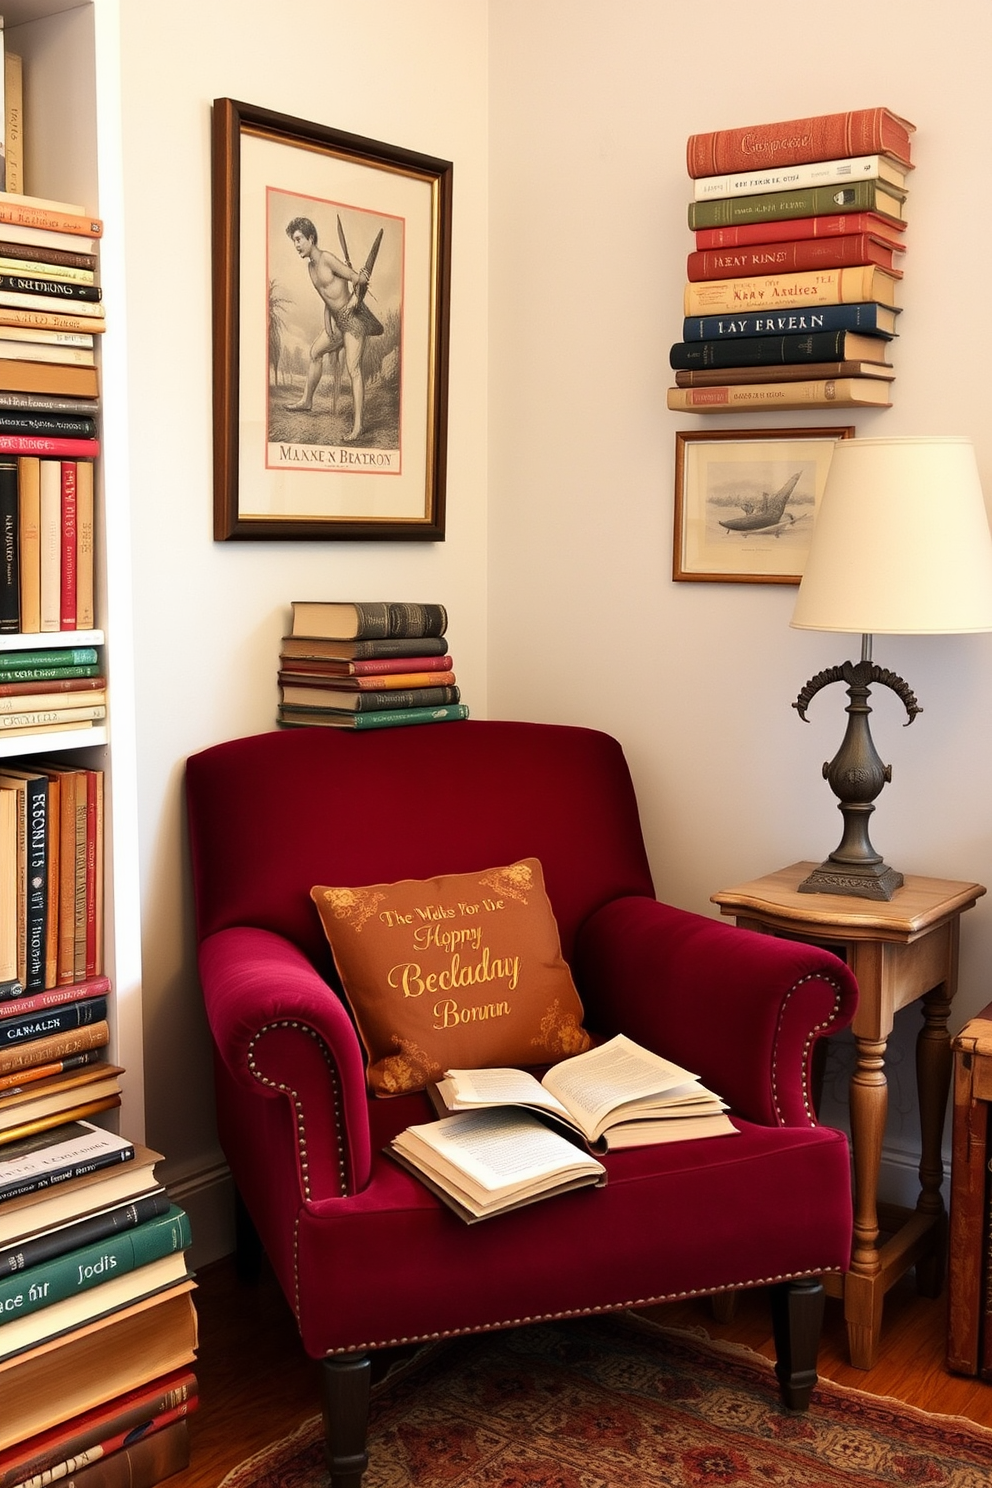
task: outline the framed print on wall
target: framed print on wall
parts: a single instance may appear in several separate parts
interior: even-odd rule
[[[444,540],[452,164],[444,161],[221,97],[213,104],[214,539],[368,539]]]
[[[673,579],[686,581],[799,584],[809,548],[815,514],[823,489],[836,440],[854,437],[853,425],[838,428],[681,431],[676,434],[675,501]]]

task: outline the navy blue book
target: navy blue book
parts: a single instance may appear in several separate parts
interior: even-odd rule
[[[107,997],[97,997],[53,1007],[47,1010],[0,1020],[0,1048],[15,1046],[25,1042],[82,1027],[103,1020],[107,1013]]]
[[[724,337],[719,339],[679,342],[671,347],[669,364],[677,370],[776,366],[846,361],[867,361],[884,363],[889,341],[885,338],[839,330],[780,336]]]
[[[170,1207],[170,1200],[165,1190],[160,1188],[149,1194],[69,1223],[49,1229],[0,1252],[0,1277],[16,1274],[137,1226],[167,1213]]]
[[[850,330],[883,337],[889,339],[896,335],[896,317],[900,312],[891,307],[867,303],[812,307],[808,309],[773,310],[686,318],[683,322],[683,341],[709,340],[727,337],[749,337],[765,335],[788,335],[827,331]]]

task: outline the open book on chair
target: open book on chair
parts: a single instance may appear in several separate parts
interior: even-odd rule
[[[567,1133],[578,1134],[591,1149],[599,1152],[671,1141],[734,1134],[736,1130],[725,1114],[727,1104],[701,1084],[695,1075],[619,1034],[606,1043],[553,1065],[540,1081],[525,1070],[498,1068],[446,1071],[445,1078],[430,1091],[438,1109],[453,1112],[493,1107],[523,1107],[549,1118]]]

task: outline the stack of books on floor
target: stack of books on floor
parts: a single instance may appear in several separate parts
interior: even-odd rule
[[[891,406],[891,383],[895,374],[887,355],[896,330],[913,126],[884,107],[690,136],[686,159],[694,190],[688,218],[696,249],[688,255],[682,340],[670,349],[677,386],[668,390],[668,408],[677,411],[720,412],[739,410]]]
[[[102,727],[107,713],[107,690],[97,648],[90,646],[56,647],[33,650],[0,650],[0,736],[19,737]]]
[[[153,1173],[160,1155],[83,1120],[68,1120],[16,1139],[0,1133],[0,1461],[2,1488],[69,1478],[76,1488],[148,1488],[189,1464],[188,1416],[199,1400],[195,1373],[196,1323],[186,1252],[191,1240],[187,1215],[173,1204]]]
[[[284,727],[315,726],[366,729],[461,720],[468,717],[468,707],[461,702],[446,638],[447,614],[444,605],[395,602],[311,602],[293,601],[291,634],[283,638],[278,677],[281,699],[276,720]]]
[[[99,770],[78,766],[4,760],[0,762],[0,1017],[9,1011],[7,1000],[52,989],[60,990],[103,976],[103,904],[104,774]]]

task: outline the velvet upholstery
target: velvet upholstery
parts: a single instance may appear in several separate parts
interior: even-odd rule
[[[360,1353],[407,1341],[807,1277],[846,1268],[852,1239],[847,1138],[816,1121],[809,1086],[813,1044],[852,1017],[857,989],[844,963],[823,949],[748,932],[655,901],[630,776],[618,742],[597,731],[560,726],[476,721],[364,733],[315,728],[271,733],[221,744],[188,760],[187,788],[202,988],[214,1043],[219,1131],[236,1184],[296,1316],[304,1348],[313,1356]],[[376,1101],[367,1095],[363,1057],[309,893],[313,884],[362,884],[464,871],[538,857],[591,1032],[598,1037],[622,1031],[691,1069],[729,1101],[738,1135],[627,1150],[607,1156],[607,1187],[576,1191],[473,1226],[465,1225],[381,1150],[394,1132],[431,1114],[423,1093]]]

